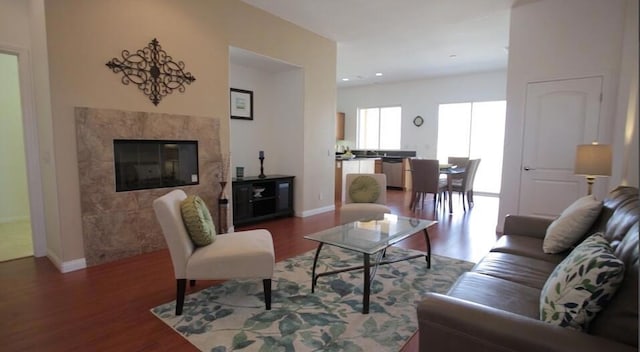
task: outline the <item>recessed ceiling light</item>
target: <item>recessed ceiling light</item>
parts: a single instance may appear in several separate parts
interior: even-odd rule
[[[349,81],[349,78],[342,78],[342,81]]]
[[[375,76],[379,76],[377,77],[383,76],[383,73],[379,72],[375,73]]]

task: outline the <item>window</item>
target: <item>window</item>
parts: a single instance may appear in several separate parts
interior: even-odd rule
[[[357,137],[357,148],[368,150],[374,149],[391,150],[400,149],[401,142],[401,107],[397,106],[395,107],[382,107],[358,109]]]
[[[500,194],[502,168],[504,133],[506,110],[506,101],[490,101],[486,102],[471,102],[439,105],[438,120],[438,131],[437,158],[442,163],[446,163],[449,156],[477,158],[481,159],[474,183],[474,191],[483,193],[494,194]]]

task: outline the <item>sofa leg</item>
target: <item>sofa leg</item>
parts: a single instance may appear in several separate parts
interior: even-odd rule
[[[266,308],[266,310],[271,310],[271,279],[264,279],[263,282],[264,297]]]
[[[177,293],[176,306],[176,310],[175,312],[177,316],[181,315],[182,313],[184,303],[186,287],[186,279],[177,279]]]

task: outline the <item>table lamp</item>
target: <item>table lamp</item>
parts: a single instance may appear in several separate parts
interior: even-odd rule
[[[583,175],[586,177],[588,185],[588,195],[592,195],[592,187],[596,177],[609,176],[611,175],[612,152],[610,145],[602,145],[594,142],[593,144],[577,145],[576,156],[574,171],[575,175]]]

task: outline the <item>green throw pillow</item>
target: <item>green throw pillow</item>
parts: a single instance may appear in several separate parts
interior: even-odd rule
[[[596,233],[585,240],[574,249],[554,270],[546,282],[542,290],[540,300],[540,320],[581,331],[586,331],[590,321],[594,319],[596,314],[603,309],[613,296],[623,279],[624,271],[624,263],[616,258],[608,242],[601,233]]]
[[[189,235],[193,243],[197,246],[205,246],[214,242],[216,234],[216,230],[210,213],[204,201],[198,196],[192,195],[183,200],[180,205],[182,218]]]
[[[369,176],[359,176],[354,179],[349,188],[349,193],[351,200],[355,203],[374,203],[378,198],[380,194],[380,187],[377,181],[373,177]]]

